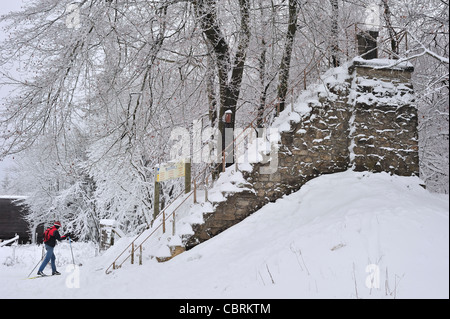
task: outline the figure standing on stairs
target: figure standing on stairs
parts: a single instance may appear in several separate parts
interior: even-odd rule
[[[47,276],[43,272],[49,261],[51,261],[52,275],[60,275],[56,268],[56,264],[55,262],[56,258],[54,254],[54,248],[57,240],[61,241],[70,237],[66,234],[65,236],[61,236],[58,230],[61,226],[61,223],[58,221],[56,221],[53,226],[47,229],[44,233],[44,240],[45,248],[47,252],[45,257],[39,269],[37,274],[41,276]]]

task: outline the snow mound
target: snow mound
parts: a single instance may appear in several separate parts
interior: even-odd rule
[[[386,173],[348,172],[319,176],[304,185],[301,190],[266,206],[237,225],[167,262],[160,264],[153,260],[145,260],[143,266],[129,266],[105,276],[103,269],[105,259],[101,256],[85,260],[79,271],[79,289],[68,288],[66,280],[70,274],[65,273],[57,278],[38,280],[21,280],[29,271],[23,267],[9,267],[0,260],[0,298],[41,298],[45,287],[45,298],[335,298],[449,298],[449,200],[447,196],[430,193],[421,187],[420,178],[392,176]],[[34,261],[28,265],[31,271]],[[73,244],[74,253],[78,246]]]

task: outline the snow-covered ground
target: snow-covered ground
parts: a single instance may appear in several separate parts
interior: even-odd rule
[[[109,275],[104,272],[111,258],[119,253],[118,246],[97,257],[93,244],[72,243],[75,262],[83,265],[75,268],[67,266],[73,261],[69,245],[66,241],[56,247],[58,266],[62,276],[31,280],[24,280],[41,257],[41,246],[0,247],[0,298],[449,298],[449,198],[445,195],[432,194],[421,187],[419,178],[391,176],[385,173],[376,174],[348,172],[322,176],[309,182],[299,191],[266,206],[239,224],[208,241],[166,263],[158,263],[154,260],[144,260],[144,266],[127,265]]]

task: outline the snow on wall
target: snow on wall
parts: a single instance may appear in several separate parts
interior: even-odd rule
[[[418,176],[419,170],[417,120],[417,110],[414,104],[414,91],[410,83],[412,66],[406,63],[400,64],[390,60],[377,60],[366,63],[361,58],[337,68],[331,69],[323,76],[321,82],[311,86],[301,94],[296,104],[285,109],[271,126],[279,130],[279,142],[276,170],[270,174],[264,174],[271,163],[253,163],[251,167],[241,171],[245,181],[245,190],[234,192],[218,189],[226,199],[211,205],[213,210],[203,213],[203,221],[192,225],[193,234],[184,236],[184,243],[188,249],[218,234],[239,222],[263,206],[297,190],[308,181],[321,175],[339,172],[352,168],[357,171],[386,172],[403,176]]]
[[[362,171],[388,172],[404,176],[419,175],[418,138],[418,120],[413,87],[410,82],[411,78],[412,66],[405,64],[391,66],[393,62],[388,60],[384,63],[390,67],[386,69],[380,69],[382,63],[378,61],[376,69],[372,68],[371,64],[365,65],[360,62],[354,65],[355,71],[355,80],[353,88],[356,92],[353,111],[355,130],[349,135],[353,145],[354,158],[352,162],[357,170]]]

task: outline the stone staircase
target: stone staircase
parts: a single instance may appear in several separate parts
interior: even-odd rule
[[[414,92],[410,82],[413,66],[404,63],[397,65],[391,60],[369,60],[355,59],[346,66],[330,70],[322,79],[323,83],[310,87],[308,91],[299,98],[299,103],[290,110],[285,110],[275,121],[272,127],[277,127],[281,133],[276,152],[271,152],[270,162],[239,166],[239,170],[246,182],[240,185],[244,190],[237,192],[222,192],[226,200],[212,203],[213,210],[203,213],[203,222],[191,225],[193,233],[181,236],[184,248],[188,250],[220,233],[238,223],[265,205],[299,189],[308,181],[320,175],[334,173],[352,169],[357,171],[388,172],[403,176],[418,175],[419,171],[417,117],[417,110],[414,104]]]
[[[330,70],[321,78],[321,82],[311,86],[299,96],[297,103],[280,114],[271,125],[271,129],[276,131],[275,142],[271,143],[271,151],[260,153],[256,157],[263,160],[230,166],[219,178],[208,192],[208,201],[192,204],[192,192],[179,199],[182,203],[170,212],[166,212],[167,220],[158,220],[154,226],[135,238],[104,272],[108,273],[118,268],[138,251],[141,257],[144,242],[149,238],[155,239],[160,248],[149,256],[161,262],[165,262],[232,227],[267,204],[298,190],[308,181],[321,175],[340,172],[350,169],[358,171],[385,172],[404,176],[419,175],[419,168],[417,120],[417,110],[414,104],[414,92],[411,82],[413,68],[410,64],[387,60],[364,60],[356,58],[344,66]],[[171,223],[170,218],[176,218],[176,231],[166,232],[161,231],[162,225]],[[181,215],[177,210],[183,202],[185,206]]]

